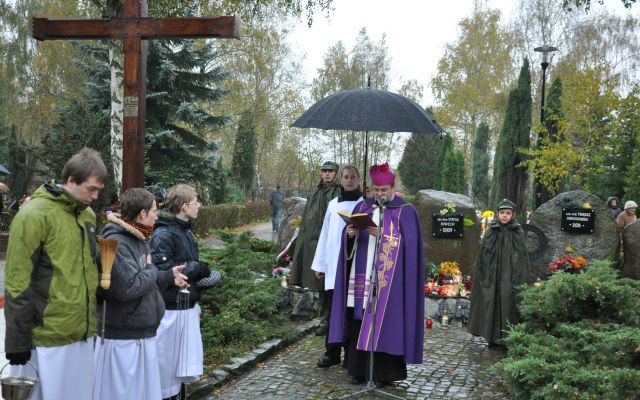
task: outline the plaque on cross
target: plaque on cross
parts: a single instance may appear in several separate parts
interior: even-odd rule
[[[146,39],[193,38],[239,38],[239,18],[231,16],[192,18],[147,18],[147,0],[124,0],[124,11],[123,18],[93,19],[85,20],[33,18],[33,37],[40,40],[101,39],[119,39],[123,41],[124,55],[124,107],[123,130],[123,174],[122,191],[132,187],[144,187],[144,158],[145,138],[144,134],[146,82]]]

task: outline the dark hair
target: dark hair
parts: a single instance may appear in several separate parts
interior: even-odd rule
[[[149,211],[152,207],[155,200],[154,195],[145,189],[141,188],[130,188],[123,193],[120,200],[121,214],[122,218],[127,221],[133,221],[142,210]]]
[[[102,183],[106,182],[108,175],[107,169],[98,152],[92,149],[85,147],[70,158],[65,164],[62,171],[62,180],[63,184],[67,183],[69,177],[73,177],[76,184],[81,184],[92,176]]]
[[[341,177],[345,170],[351,170],[355,173],[358,178],[360,178],[360,176],[358,168],[355,166],[350,164],[348,165],[343,166],[340,174]]]
[[[191,186],[184,184],[179,184],[170,188],[168,194],[167,205],[170,211],[174,214],[178,214],[181,210],[183,205],[190,202],[195,198],[197,198],[197,191]]]

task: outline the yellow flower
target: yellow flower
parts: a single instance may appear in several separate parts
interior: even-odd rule
[[[570,246],[569,246],[566,248],[566,252],[569,253],[573,253],[574,251],[574,249]]]
[[[590,209],[591,207],[590,203],[586,202],[580,206],[585,209]]]
[[[489,210],[486,211],[485,211],[481,214],[481,218],[493,218],[495,215],[493,211]]]
[[[295,228],[298,228],[301,222],[302,218],[302,216],[299,216],[295,218],[289,223]]]
[[[452,277],[459,274],[460,272],[460,264],[454,261],[444,261],[439,264],[438,272]]]

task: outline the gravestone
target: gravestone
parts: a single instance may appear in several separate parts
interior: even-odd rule
[[[299,197],[290,197],[285,199],[283,203],[282,212],[279,229],[278,230],[278,242],[281,248],[283,248],[290,242],[296,228],[290,223],[296,218],[303,215],[303,214],[307,199]],[[293,256],[293,251],[289,253]]]
[[[621,274],[624,277],[635,279],[640,279],[640,220],[638,220],[624,227],[622,234],[624,257],[624,261]]]
[[[480,249],[480,237],[481,227],[471,198],[465,195],[439,191],[429,189],[419,191],[414,202],[419,214],[423,230],[425,260],[427,264],[431,262],[438,264],[443,261],[454,261],[459,262],[463,275],[472,275],[476,259]],[[447,203],[454,203],[456,210],[454,214],[461,214],[475,223],[474,225],[463,229],[462,237],[451,238],[434,236],[434,214],[439,214]]]
[[[618,233],[615,221],[605,202],[593,194],[579,190],[561,193],[554,198],[540,206],[530,217],[530,224],[540,229],[545,234],[547,241],[546,249],[541,249],[541,256],[535,260],[529,260],[532,271],[538,276],[544,276],[548,274],[548,263],[561,254],[570,246],[574,249],[574,255],[584,256],[587,260],[614,258],[618,240]],[[578,219],[583,217],[576,210],[587,202],[595,214],[593,233],[588,229],[580,229],[579,224],[588,225],[587,216],[583,216],[584,221]],[[566,219],[577,225],[573,232],[565,226],[563,231],[563,208]]]

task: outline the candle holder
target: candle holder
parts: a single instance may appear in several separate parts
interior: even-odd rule
[[[445,308],[442,315],[441,324],[441,328],[444,329],[448,329],[450,328],[449,319],[449,313],[447,308]]]

